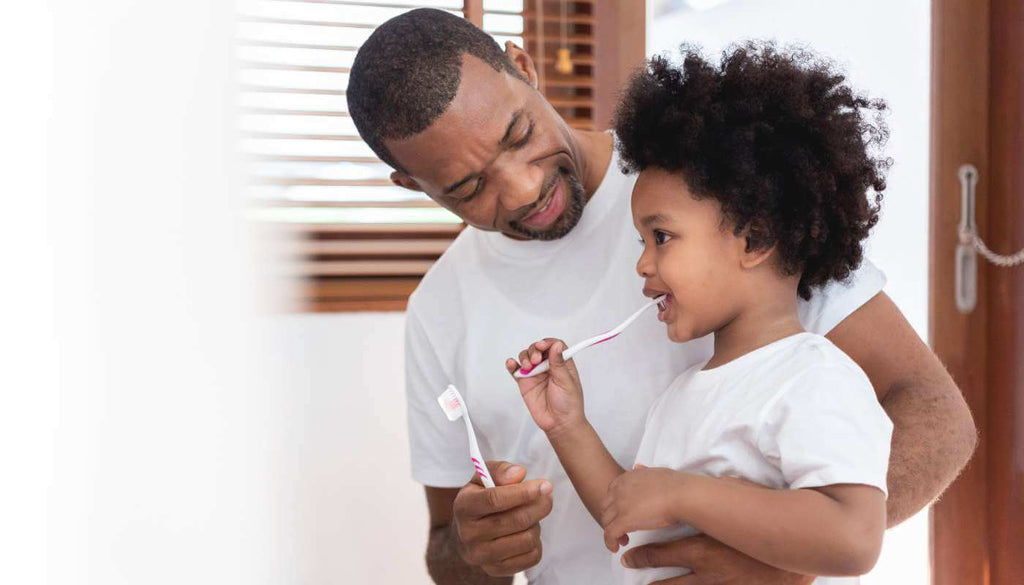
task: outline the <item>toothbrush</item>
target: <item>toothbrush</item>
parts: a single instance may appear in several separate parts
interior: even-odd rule
[[[614,329],[605,332],[582,341],[566,349],[563,353],[563,359],[567,361],[575,355],[585,349],[612,339],[620,334],[630,325],[645,311],[649,308],[656,305],[666,296],[660,295],[642,307]],[[514,373],[514,377],[519,379],[532,377],[548,371],[550,367],[549,361],[545,360],[533,368],[522,368]]]
[[[460,418],[464,419],[469,442],[471,459],[476,471],[485,487],[492,489],[495,485],[488,472],[479,448],[468,410],[464,400],[455,386],[449,384],[446,390],[436,399],[450,421],[454,421]]]

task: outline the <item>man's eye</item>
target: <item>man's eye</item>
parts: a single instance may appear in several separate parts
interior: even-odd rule
[[[525,133],[522,138],[521,138],[514,143],[509,146],[513,150],[517,150],[522,148],[528,143],[532,136],[534,129],[534,124],[531,122]]]
[[[484,182],[482,178],[477,180],[473,191],[460,197],[457,202],[459,204],[463,204],[471,200],[475,197],[481,192]]]

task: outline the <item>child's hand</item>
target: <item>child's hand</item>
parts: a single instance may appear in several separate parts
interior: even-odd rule
[[[522,367],[529,368],[535,367],[545,359],[549,359],[550,371],[528,378],[515,379],[520,389],[522,397],[535,423],[547,434],[555,433],[585,421],[582,389],[576,367],[572,360],[564,361],[561,353],[567,348],[562,340],[548,338],[535,343],[519,354],[519,362],[511,358],[506,361],[506,367],[509,373],[513,374]]]
[[[600,522],[605,528],[605,544],[610,551],[616,552],[620,545],[629,544],[627,533],[639,530],[666,528],[679,523],[676,504],[685,488],[686,474],[665,468],[648,468],[638,464],[634,469],[617,477],[609,486]]]

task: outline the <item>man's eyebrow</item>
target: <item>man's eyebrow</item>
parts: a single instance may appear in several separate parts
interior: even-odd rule
[[[643,217],[640,221],[640,224],[645,227],[648,227],[656,223],[660,223],[668,221],[668,217],[659,213],[654,214]]]
[[[511,138],[513,129],[524,114],[525,110],[521,108],[513,113],[511,119],[501,140],[499,141],[498,146],[502,148],[506,148]],[[449,195],[454,192],[477,176],[480,173],[473,173],[443,189],[443,195]]]

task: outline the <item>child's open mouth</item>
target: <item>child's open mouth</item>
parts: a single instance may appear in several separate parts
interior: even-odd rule
[[[658,319],[662,322],[668,322],[668,314],[673,305],[673,298],[671,294],[665,294],[661,301],[658,304]]]

